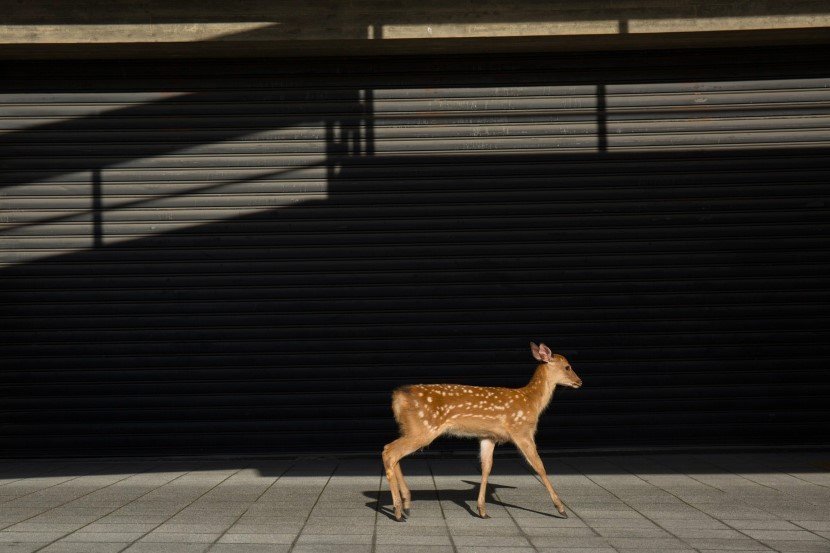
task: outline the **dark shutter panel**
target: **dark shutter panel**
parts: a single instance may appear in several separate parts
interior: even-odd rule
[[[817,49],[750,50],[387,59],[16,63],[3,65],[0,86],[0,291],[3,451],[8,455],[376,451],[395,436],[388,395],[400,383],[437,382],[522,386],[535,368],[526,344],[541,340],[568,357],[586,384],[583,389],[558,391],[540,427],[538,445],[543,449],[723,445],[799,445],[828,442],[828,198],[830,170],[830,51]]]

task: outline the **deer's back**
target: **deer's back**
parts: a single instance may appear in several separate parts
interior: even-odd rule
[[[530,410],[524,405],[526,398],[520,389],[444,384],[424,385],[411,385],[398,388],[393,394],[393,411],[401,427],[402,433],[425,432],[432,434],[446,433],[462,437],[488,438],[500,442],[507,441],[513,426],[536,423],[530,420]]]

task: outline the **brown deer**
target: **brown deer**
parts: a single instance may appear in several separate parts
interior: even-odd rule
[[[403,477],[399,462],[402,458],[426,446],[442,434],[479,439],[482,477],[477,503],[479,515],[483,518],[489,518],[486,512],[485,497],[487,481],[492,465],[494,449],[497,444],[512,441],[540,477],[559,513],[567,519],[564,506],[548,479],[543,463],[538,454],[534,439],[540,414],[547,407],[557,384],[579,389],[582,382],[562,355],[554,354],[543,344],[530,343],[532,354],[539,363],[528,385],[522,388],[484,387],[444,384],[402,386],[392,393],[392,409],[400,430],[401,437],[385,446],[382,455],[385,471],[392,495],[396,520],[403,521],[402,511],[408,515],[411,504],[411,493]]]

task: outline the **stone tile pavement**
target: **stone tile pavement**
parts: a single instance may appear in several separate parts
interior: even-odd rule
[[[570,512],[568,520],[558,518],[544,489],[521,461],[513,456],[496,457],[488,500],[489,521],[476,517],[477,461],[472,457],[414,456],[402,465],[413,492],[413,510],[407,522],[399,524],[390,518],[390,497],[377,459],[342,458],[250,459],[161,459],[0,461],[0,553],[181,553],[340,552],[345,553],[556,552],[592,553],[728,551],[830,552],[830,453],[806,453],[617,455],[545,457],[548,473]]]

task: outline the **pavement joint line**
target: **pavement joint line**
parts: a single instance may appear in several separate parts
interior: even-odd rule
[[[720,523],[752,540],[762,543],[771,549],[775,549],[762,540],[755,538],[750,535],[745,533],[742,529],[736,527],[721,518],[714,517]],[[682,472],[684,473],[679,473],[705,486],[712,488],[731,496],[728,491],[724,490],[701,481],[689,474]],[[708,461],[704,461],[713,466],[726,471],[735,476],[742,478],[740,474],[735,473],[730,470],[715,464]],[[756,508],[773,516],[777,519],[786,520],[773,513],[769,512],[752,504],[747,503],[745,504],[751,507]],[[791,521],[787,521],[802,528],[806,531],[822,539],[827,539],[806,528]],[[657,460],[653,460],[654,462],[663,466],[677,473],[674,468]],[[686,501],[667,490],[665,491],[689,506]],[[745,478],[744,479],[754,483],[756,483],[753,480]],[[777,492],[774,488],[770,488]],[[756,484],[763,486],[763,484]],[[739,498],[738,501],[742,501]],[[690,505],[695,508],[693,505]]]
[[[541,480],[535,472],[530,470],[530,468],[526,462],[522,463],[524,467],[534,478],[539,483],[544,487],[544,485]],[[594,533],[596,537],[604,537],[599,534],[594,527],[586,523],[586,526]],[[564,500],[562,500],[563,504],[568,505]],[[583,476],[587,476],[585,474],[580,471]],[[525,530],[521,529],[523,534]],[[572,464],[571,468],[575,468]],[[494,495],[496,493],[494,490]],[[545,470],[547,471],[547,467]]]
[[[783,494],[792,495],[772,486],[757,481],[746,475],[736,472],[732,469],[707,459],[706,461],[713,466],[715,466],[722,470],[730,473],[754,484]],[[769,463],[764,462],[760,462],[766,466],[764,468],[770,469]],[[729,457],[728,455],[724,455],[725,457]]]
[[[431,462],[427,458],[426,463],[429,470],[438,502],[439,508],[441,512],[444,523],[447,530],[452,549],[454,553],[458,553],[458,549],[448,523],[442,502],[440,494],[435,477]]]
[[[515,520],[515,518],[507,507],[504,508],[508,516],[517,528],[519,529],[520,535],[526,539],[536,553],[539,553],[539,549],[533,542],[527,534],[523,527]],[[505,504],[504,502],[498,495],[497,489],[493,487],[492,497],[499,501],[499,503]],[[486,489],[485,491],[485,499],[486,497]]]
[[[152,467],[157,466],[157,465],[151,465],[146,469],[142,471],[133,473],[106,486],[101,487],[81,496],[75,498],[63,504],[53,507],[25,520],[28,520],[44,513],[82,498],[110,487],[141,474],[147,473]],[[53,544],[77,531],[90,525],[107,516],[113,512],[134,501],[139,498],[136,498],[102,515],[90,522],[80,528],[74,529],[54,540],[34,550],[35,553]],[[150,490],[141,496],[151,493],[154,490]]]
[[[674,474],[679,474],[693,480],[701,485],[725,494],[729,494],[729,492],[712,484],[699,480],[687,472],[679,470],[672,466],[655,458],[652,454],[646,457],[652,461],[652,462],[668,469]]]
[[[666,532],[674,538],[679,540],[688,547],[697,550],[684,539],[677,535],[667,528],[660,524],[654,519],[646,515],[620,497],[614,492],[601,484],[592,478],[586,473],[582,473],[585,477],[596,485],[601,488],[626,505],[635,512],[648,520],[656,526]],[[669,492],[644,480],[637,475],[632,473],[623,467],[609,462],[607,457],[602,459],[615,466],[629,474],[636,477],[650,487],[663,491]],[[573,468],[576,469],[571,463],[564,462]],[[619,551],[617,548],[609,544],[609,546]]]
[[[805,483],[809,485],[818,485],[799,478],[782,470],[778,470],[775,465],[767,461],[763,461],[759,462],[771,473],[780,474],[784,474]],[[799,497],[788,492],[772,486],[764,484],[744,475],[725,468],[734,474],[749,481],[783,494]],[[816,506],[822,506],[820,505],[808,500],[798,498],[803,502]]]
[[[781,473],[790,476],[808,484],[812,486],[818,486],[822,488],[830,489],[830,486],[816,482],[812,482],[801,477],[796,474],[782,470]],[[814,461],[807,465],[809,466],[818,467],[826,470],[830,469],[830,465],[826,466],[822,466],[820,462]]]
[[[51,545],[76,532],[85,528],[91,524],[94,524],[103,518],[110,515],[119,509],[125,507],[131,503],[140,499],[146,495],[151,493],[175,480],[178,476],[148,491],[134,498],[110,511],[87,523],[82,526],[67,533],[55,540],[35,550],[35,553],[40,550]],[[153,466],[157,466],[160,461],[157,461],[155,465],[150,465],[150,467],[145,470],[138,472],[136,472],[125,478],[102,488],[98,488],[94,493],[98,491],[103,490],[111,486],[129,479],[140,474],[147,474]]]
[[[677,474],[681,474],[702,485],[713,489],[723,493],[731,497],[732,495],[730,492],[717,486],[702,481],[692,475],[685,472],[679,472],[673,467],[663,462],[653,459],[654,462],[667,468]],[[713,463],[705,459],[698,459],[714,467],[740,478],[761,486],[766,487],[729,470]],[[778,516],[754,505],[746,502],[738,498],[734,499],[750,507],[758,509],[777,518],[780,518]],[[667,492],[688,504],[685,500],[666,490]],[[774,491],[779,491],[772,488],[768,488]]]
[[[780,493],[794,497],[798,499],[798,497],[780,491],[756,482],[737,473],[729,469],[719,465],[706,459],[698,459],[720,470],[751,483],[771,490]],[[741,499],[736,497],[735,500],[747,506],[761,511],[778,519],[781,517],[754,504],[749,503]],[[709,486],[731,496],[732,494],[726,490],[711,485]],[[739,529],[733,527],[726,522],[720,521],[728,526],[745,535],[752,539],[752,538]],[[690,478],[705,485],[709,485],[690,475],[686,475]],[[682,498],[677,498],[682,501]],[[699,455],[694,457],[700,457]],[[662,463],[664,466],[668,466]]]
[[[297,458],[294,461],[290,462],[286,468],[266,487],[234,521],[230,526],[226,529],[211,543],[210,548],[211,548],[220,541],[236,523],[250,510],[251,506],[261,499],[274,485],[278,481],[292,468],[297,464]],[[248,465],[239,471],[250,468],[251,463],[248,463]]]
[[[706,460],[711,465],[750,482],[754,484],[788,496],[796,498],[807,504],[815,506],[823,506],[807,500],[802,499],[798,496],[771,486],[756,481],[719,464]],[[757,538],[753,538],[741,530],[724,521],[720,521],[724,524],[743,534],[772,548],[772,547],[763,540]],[[783,471],[778,471],[771,463],[764,461],[760,461],[770,472],[775,473],[789,474]],[[802,528],[807,532],[814,535],[818,538],[824,540],[828,539],[813,531],[800,525],[796,525]],[[775,517],[780,518],[775,514],[755,505],[744,502],[751,507],[761,510]],[[805,480],[801,480],[806,483],[813,484]]]
[[[785,474],[800,481],[813,486],[817,486],[826,489],[830,489],[830,486],[825,485],[820,483],[812,482],[801,477],[795,474],[786,471],[780,470],[782,471],[776,471]]]
[[[822,539],[826,540],[829,539],[825,537],[818,534],[817,531],[812,530],[794,521],[790,520],[786,521],[788,522],[799,528],[812,534]]]
[[[26,480],[32,478],[41,478],[51,473],[56,471],[60,468],[64,467],[68,463],[64,462],[64,463],[58,465],[42,471],[33,475],[22,477],[0,484],[0,487],[6,486],[14,483]],[[25,466],[25,463],[21,462],[13,467],[20,467]],[[43,489],[47,489],[49,486],[42,488]],[[6,500],[1,503],[7,502]],[[13,500],[17,498],[11,499]]]
[[[134,473],[115,481],[116,482],[111,482],[105,486],[98,488],[96,488],[90,492],[78,496],[57,505],[54,505],[45,510],[42,511],[22,520],[20,520],[9,526],[14,526],[14,524],[20,524],[21,522],[25,522],[53,510],[83,498],[87,496],[108,488],[126,480],[128,480],[137,474],[142,474],[140,473]],[[72,530],[72,532],[65,534],[59,538],[42,546],[34,551],[39,551],[45,547],[51,545],[57,541],[64,538],[77,530]],[[91,471],[87,471],[87,474],[83,474],[70,479],[61,483],[70,482],[78,478],[81,478],[85,476],[88,476]],[[42,488],[45,489],[50,489],[48,488]],[[24,495],[20,497],[25,497]],[[99,519],[94,520],[100,520],[100,516]],[[51,488],[52,486],[48,486]]]
[[[589,480],[594,484],[599,487],[605,490],[618,499],[620,499],[618,496],[603,486],[591,479],[587,474],[583,472],[573,465],[569,463],[563,461],[563,463],[569,466],[577,472]],[[536,474],[528,464],[527,462],[521,464],[525,469],[538,483],[544,487],[546,487],[542,481],[538,474]],[[606,541],[606,545],[610,548],[619,553],[619,549]],[[589,524],[587,522],[586,524],[589,528],[598,535],[600,534]],[[547,474],[547,467],[544,468]],[[563,500],[563,504],[567,505]],[[639,513],[635,508],[635,511]],[[607,538],[603,538],[607,540]],[[543,464],[544,466],[544,459]]]
[[[531,468],[525,459],[525,462],[521,463],[525,469],[542,487],[546,488],[546,487],[540,476]],[[560,500],[565,506],[569,506],[565,501],[560,498]],[[547,467],[544,467],[544,468],[547,475]],[[590,529],[594,532],[593,528]],[[544,460],[542,465],[544,466]],[[574,469],[573,465],[571,465]]]
[[[617,464],[612,461],[606,461],[631,475],[673,496],[684,504],[725,525],[743,535],[748,539],[762,543],[762,542],[727,523],[723,520],[717,517],[713,517],[704,511],[686,501],[672,492],[664,488],[655,486],[640,477],[640,476],[629,471],[624,467]],[[632,507],[636,511],[676,538],[681,540],[690,547],[693,547],[683,538],[676,535],[668,529],[664,527],[651,518],[642,513],[637,508]],[[674,472],[673,468],[657,461],[653,461],[668,468]],[[724,490],[719,490],[727,494],[729,493]],[[720,489],[713,486],[709,486],[715,489]],[[627,504],[626,502],[614,494],[617,497]],[[684,473],[685,476],[690,476]],[[707,485],[702,482],[701,484]]]
[[[57,483],[47,486],[38,489],[27,493],[22,494],[11,499],[0,502],[0,504],[5,504],[40,492],[72,481],[87,476],[91,473],[93,469],[88,469],[86,473],[72,477],[68,477],[67,479]],[[96,466],[104,466],[102,463]]]
[[[670,465],[660,461],[650,456],[649,458],[655,463],[664,467],[670,470],[675,474],[680,474],[698,483],[703,486],[716,490],[727,495],[731,495],[729,491],[723,489],[717,486],[703,481],[684,471],[679,471]],[[724,470],[716,465],[709,463],[712,466]],[[674,496],[676,494],[664,490]],[[745,504],[751,507],[755,506],[747,503]],[[741,477],[739,475],[732,473],[735,476]],[[682,501],[686,503],[683,499],[678,497]],[[775,514],[771,513],[767,513],[770,514]]]
[[[78,475],[49,486],[45,486],[29,493],[25,493],[7,500],[0,502],[0,504],[6,504],[28,496],[71,481],[87,475]],[[33,477],[25,477],[3,484],[3,486],[17,482],[24,481],[30,478],[41,478],[48,474],[66,466],[68,464],[64,463],[41,473],[37,476]],[[0,526],[0,531],[4,530],[23,521],[20,521]]]
[[[791,494],[767,485],[756,481],[741,474],[735,472],[729,468],[716,463],[710,459],[704,458],[700,455],[694,455],[700,460],[726,473],[730,474],[753,484],[770,490],[797,498],[798,497]],[[744,502],[747,505],[758,508],[754,505]],[[767,513],[771,515],[776,516],[774,513]],[[720,490],[727,493],[726,490]]]
[[[309,510],[308,514],[302,526],[293,540],[288,550],[290,553],[295,549],[300,537],[302,534],[310,519],[315,508],[327,487],[337,470],[340,466],[341,462],[337,461],[328,478],[318,494],[314,503]]]
[[[163,486],[165,486],[177,478],[178,476],[144,493],[137,497],[132,499],[125,503],[89,522],[80,527],[68,532],[57,539],[47,544],[36,549],[34,553],[59,541],[67,536],[85,528],[91,524],[94,524],[103,518],[128,505],[134,501],[136,501],[148,494],[152,493]],[[140,474],[146,474],[151,470],[149,468],[140,472],[136,472],[127,477],[102,488],[98,488],[94,493],[129,479]],[[150,467],[156,466],[159,462],[157,460],[156,465],[150,465]]]
[[[244,469],[240,468],[204,492],[177,511],[166,518],[166,519],[138,537],[124,547],[119,549],[117,553],[120,553],[148,535],[173,517],[187,508],[233,476],[239,473],[239,472]],[[194,471],[188,471],[154,489],[154,491],[163,487],[171,483],[192,473]],[[125,506],[136,500],[134,500],[124,505]]]

